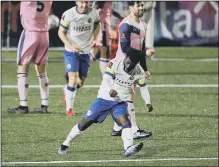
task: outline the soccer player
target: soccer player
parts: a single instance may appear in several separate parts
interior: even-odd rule
[[[98,1],[97,3],[96,1],[97,8],[99,12],[100,18],[101,27],[101,31],[99,32],[98,37],[96,43],[96,47],[93,48],[94,55],[96,55],[98,51],[100,52],[99,67],[102,75],[103,73],[104,75],[105,68],[106,68],[109,61],[109,57],[111,41],[111,24],[112,6],[112,1]]]
[[[116,55],[116,57],[125,57],[128,55],[137,55],[138,53],[145,52],[147,56],[152,56],[156,50],[152,49],[146,49],[145,47],[146,29],[146,23],[139,19],[143,16],[144,12],[144,2],[142,1],[130,1],[128,2],[129,4],[130,12],[129,16],[125,17],[119,26],[119,36],[118,49]],[[128,105],[128,109],[132,125],[133,138],[136,139],[141,138],[145,138],[149,137],[153,134],[152,133],[147,131],[142,130],[141,131],[137,125],[135,117],[135,111],[133,103],[135,85],[133,85],[133,88],[127,101]],[[151,76],[149,72],[146,67],[146,57],[144,57],[140,60],[140,65],[144,70],[145,78],[150,80]],[[114,125],[113,130],[111,135],[114,136],[120,136],[122,131],[122,127],[120,126],[115,122]],[[152,111],[153,109],[152,104],[151,106],[150,101],[146,101],[148,111]]]
[[[29,111],[27,99],[28,95],[28,72],[29,66],[32,62],[35,63],[35,69],[39,80],[41,99],[42,99],[40,108],[36,108],[35,111],[42,113],[47,113],[49,89],[48,88],[48,79],[46,71],[46,67],[48,56],[49,41],[48,24],[48,17],[51,9],[52,1],[31,1],[29,2],[25,1],[21,1],[21,5],[20,12],[21,22],[24,29],[20,37],[17,54],[17,62],[18,66],[17,71],[18,90],[20,102],[20,106],[16,108],[9,108],[8,111],[10,113],[28,113]]]
[[[90,57],[91,47],[95,45],[95,41],[99,32],[100,27],[99,23],[100,19],[99,15],[96,9],[88,7],[88,1],[77,1],[76,6],[64,12],[61,19],[58,34],[65,46],[64,56],[65,58],[65,67],[68,74],[67,79],[68,79],[67,86],[63,89],[66,97],[66,116],[74,116],[73,106],[76,93],[76,88],[83,86],[87,77],[88,72],[90,64]]]
[[[129,115],[127,109],[127,100],[131,90],[134,83],[137,83],[140,87],[141,94],[146,104],[150,102],[150,98],[148,90],[146,84],[146,80],[144,75],[144,71],[138,63],[140,59],[141,59],[145,56],[145,52],[138,52],[138,55],[129,55],[125,58],[115,59],[111,60],[108,65],[103,76],[103,78],[98,94],[97,98],[91,105],[88,111],[80,122],[74,126],[68,135],[66,139],[62,144],[58,151],[59,154],[66,154],[67,150],[70,145],[71,140],[72,141],[87,128],[94,123],[102,123],[110,112],[113,118],[118,124],[122,126],[122,133],[121,137],[123,141],[124,147],[124,156],[128,157],[129,156],[133,155],[141,149],[144,143],[139,143],[133,146],[133,137]]]

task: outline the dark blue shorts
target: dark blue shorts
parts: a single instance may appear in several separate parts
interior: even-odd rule
[[[64,52],[65,66],[66,72],[79,72],[79,76],[82,77],[87,77],[89,68],[90,66],[90,55],[88,54],[82,54],[70,52],[65,50]]]
[[[99,122],[100,123],[104,121],[110,112],[113,118],[113,119],[117,119],[119,116],[123,115],[128,114],[127,103],[125,102],[117,102],[113,101],[105,100],[101,98],[97,98],[92,104],[89,109],[89,110],[84,116],[85,119],[91,120],[95,122]]]

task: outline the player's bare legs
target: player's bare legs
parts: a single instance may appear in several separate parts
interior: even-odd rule
[[[153,134],[151,132],[143,130],[140,130],[138,126],[137,127],[135,112],[136,114],[135,109],[135,108],[133,103],[135,91],[133,87],[131,94],[130,92],[130,95],[127,102],[128,104],[128,112],[129,114],[132,127],[132,134],[134,139],[145,138],[149,137]],[[115,122],[114,125],[112,133],[112,136],[119,136],[121,135],[121,131],[122,127],[120,126]]]
[[[121,124],[123,128],[122,131],[122,135],[121,137],[123,141],[124,147],[124,156],[128,157],[129,156],[133,155],[139,151],[140,151],[143,146],[143,143],[139,143],[135,145],[131,145],[133,144],[133,138],[132,133],[130,119],[129,121],[128,115],[120,115],[117,119],[120,125]],[[66,154],[67,152],[68,147],[69,147],[71,142],[85,130],[89,127],[94,123],[94,121],[84,118],[81,121],[72,128],[64,142],[62,144],[58,151],[59,154]]]
[[[35,65],[35,70],[39,80],[40,91],[41,99],[41,106],[40,108],[36,108],[35,111],[35,112],[46,113],[48,112],[48,103],[49,89],[48,84],[49,82],[46,70],[46,64],[41,64],[39,65]]]

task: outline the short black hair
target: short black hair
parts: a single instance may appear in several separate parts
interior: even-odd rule
[[[136,2],[137,4],[143,1],[128,1],[128,5],[130,6],[134,6]]]

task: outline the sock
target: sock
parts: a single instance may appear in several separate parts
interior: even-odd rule
[[[46,74],[41,74],[38,76],[40,88],[40,92],[42,101],[41,100],[41,105],[48,106],[48,96],[49,94],[48,81],[49,83],[48,78]]]
[[[72,108],[73,108],[75,100],[76,92],[77,94],[77,90],[76,88],[73,95],[72,104]],[[64,85],[65,96],[66,96],[67,84],[65,87]]]
[[[71,102],[73,102],[73,98],[76,98],[74,96],[75,92],[74,94],[75,90],[75,88],[73,87],[67,86],[65,90],[66,94],[66,111],[69,111],[69,109],[72,109],[73,105],[72,107],[73,103]]]
[[[63,145],[69,146],[71,141],[77,137],[81,132],[78,128],[78,124],[76,124],[71,130],[66,139],[63,143]]]
[[[122,130],[122,126],[119,126],[115,121],[114,124],[113,130],[118,131]]]
[[[27,102],[28,90],[29,85],[28,82],[27,77],[28,77],[27,73],[17,73],[17,78],[18,90],[20,102],[21,107],[22,106],[28,106]]]
[[[105,58],[100,58],[99,61],[99,67],[102,74],[104,73],[106,67],[107,67],[109,60]]]
[[[131,124],[132,126],[132,131],[134,135],[135,131],[136,133],[138,129],[139,129],[136,122],[135,111],[135,110],[134,106],[133,101],[127,101],[128,105],[128,110],[130,117]]]
[[[122,137],[123,142],[124,146],[124,150],[125,150],[129,147],[132,146],[133,142],[133,137],[132,132],[131,125],[126,125],[128,126],[123,126],[122,133],[121,137]]]

